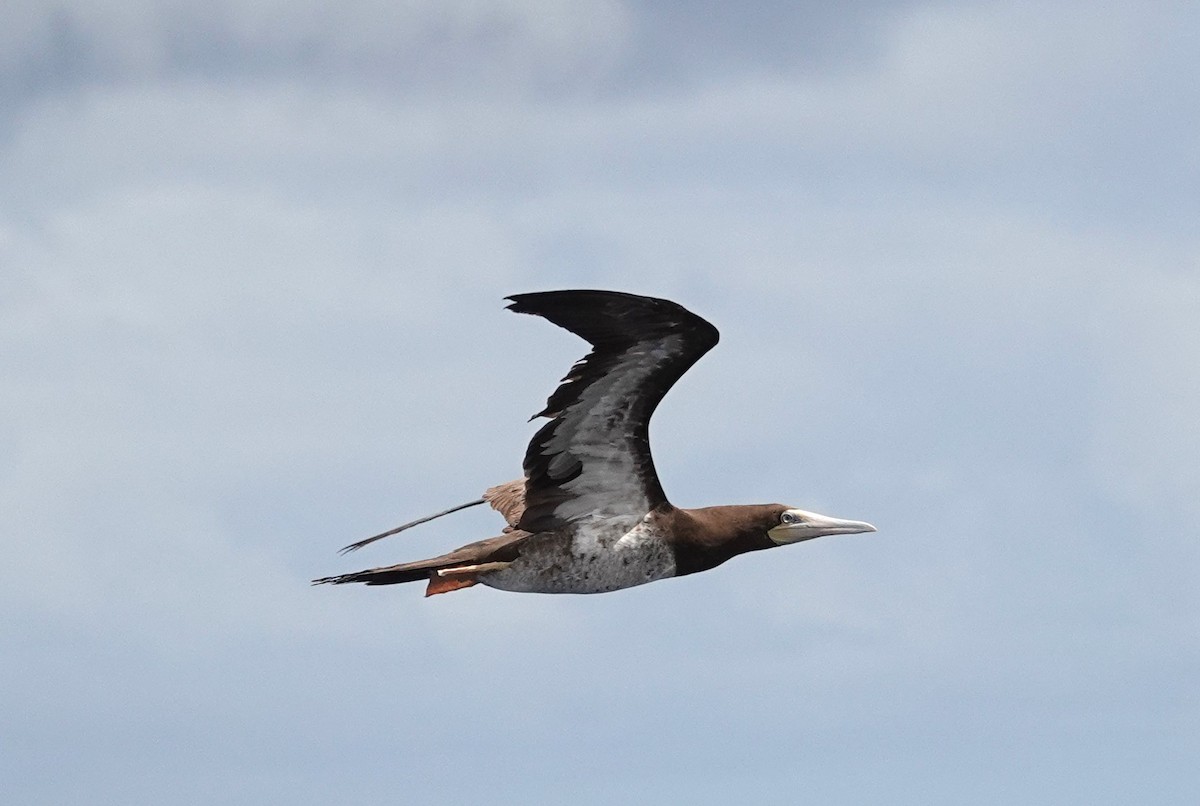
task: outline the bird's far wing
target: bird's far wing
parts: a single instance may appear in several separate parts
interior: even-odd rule
[[[659,402],[674,383],[718,341],[718,330],[705,320],[668,300],[607,291],[557,291],[509,296],[512,311],[540,316],[586,339],[594,348],[586,357],[575,364],[538,415],[551,419],[532,438],[525,457],[525,511],[516,526],[526,532],[554,531],[579,520],[596,518],[624,520],[630,528],[652,508],[667,501],[654,468],[648,440],[648,422]]]
[[[347,554],[382,539],[455,512],[481,504],[486,502],[506,520],[505,532],[511,532],[515,527],[524,509],[524,488],[525,480],[522,478],[489,488],[479,498],[436,513],[416,519],[384,532],[353,543],[342,548],[339,554]]]
[[[509,528],[515,528],[524,511],[525,478],[521,478],[489,488],[483,493],[483,498],[491,507],[505,518]]]

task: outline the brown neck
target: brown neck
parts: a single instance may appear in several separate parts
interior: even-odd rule
[[[676,575],[680,576],[710,569],[739,554],[773,547],[775,543],[767,536],[767,530],[777,523],[784,508],[780,505],[742,505],[738,506],[719,506],[696,509],[674,509],[668,514],[676,559]]]

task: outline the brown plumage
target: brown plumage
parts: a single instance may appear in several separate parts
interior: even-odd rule
[[[433,558],[319,579],[315,583],[383,585],[426,580],[428,596],[480,583],[504,590],[557,593],[607,592],[663,578],[710,570],[736,555],[826,535],[875,531],[871,524],[836,519],[778,504],[679,509],[669,504],[655,471],[649,447],[648,423],[658,403],[680,376],[719,340],[714,326],[671,301],[606,291],[560,291],[512,296],[511,310],[541,316],[586,339],[594,349],[573,367],[538,415],[550,419],[532,438],[524,460],[524,478],[490,488],[480,498],[345,547],[350,552],[379,539],[459,509],[487,502],[506,519],[505,533]]]
[[[489,488],[483,493],[483,499],[504,518],[507,524],[504,531],[509,532],[516,528],[525,510],[524,497],[525,479],[521,478]]]

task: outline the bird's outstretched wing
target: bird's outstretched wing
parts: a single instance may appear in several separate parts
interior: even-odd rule
[[[455,512],[484,503],[488,504],[505,518],[507,525],[504,529],[506,533],[514,530],[524,510],[524,488],[525,480],[522,478],[488,488],[480,498],[450,508],[406,523],[392,529],[345,546],[338,553],[347,554],[382,539]]]
[[[523,514],[525,507],[524,501],[525,485],[525,480],[522,478],[488,488],[483,495],[483,499],[496,511],[503,516],[507,524],[506,531],[515,529]]]
[[[648,422],[667,390],[719,339],[717,328],[675,303],[661,299],[607,291],[574,290],[523,294],[508,297],[512,311],[540,316],[586,339],[594,349],[572,368],[538,415],[551,419],[532,438],[525,457],[525,509],[516,528],[530,533],[554,531],[585,519],[608,519],[629,528],[654,507],[667,501],[655,471],[648,440]]]

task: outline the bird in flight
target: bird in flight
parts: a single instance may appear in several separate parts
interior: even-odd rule
[[[344,553],[451,512],[487,502],[507,520],[503,534],[474,542],[441,556],[313,580],[315,584],[362,583],[377,586],[425,580],[427,597],[480,584],[506,591],[544,593],[603,593],[712,569],[739,554],[791,544],[823,536],[876,531],[869,523],[835,518],[780,504],[714,506],[696,509],[677,508],[668,501],[656,473],[648,441],[648,425],[653,412],[671,386],[718,341],[718,330],[704,319],[668,300],[609,291],[564,290],[510,296],[509,310],[542,317],[590,342],[592,351],[573,366],[537,417],[549,418],[531,440],[523,461],[524,478],[488,489],[481,498],[417,520],[346,547]]]

